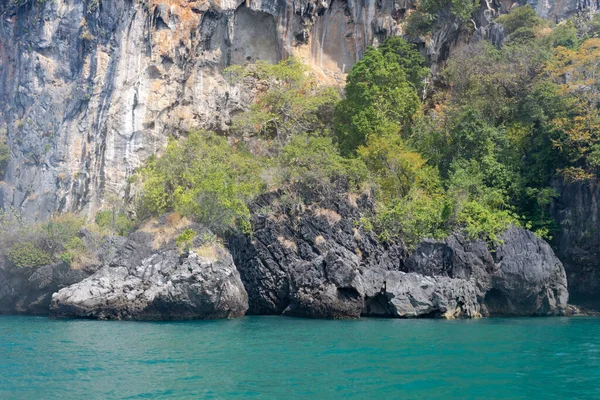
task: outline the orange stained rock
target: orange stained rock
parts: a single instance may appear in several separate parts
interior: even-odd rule
[[[205,1],[198,1],[176,0],[149,0],[149,5],[151,9],[161,4],[169,6],[170,14],[175,14],[178,18],[179,22],[184,23],[190,23],[194,24],[200,21],[200,15],[193,12],[191,7],[195,6],[197,7],[201,4],[208,3]]]

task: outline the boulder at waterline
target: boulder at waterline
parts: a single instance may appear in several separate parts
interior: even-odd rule
[[[51,315],[55,317],[73,317],[107,319],[158,320],[211,319],[242,317],[248,309],[248,296],[230,254],[216,242],[211,232],[197,225],[184,222],[168,222],[169,216],[147,224],[141,229],[131,234],[113,261],[85,280],[61,290],[52,297]],[[190,245],[191,249],[182,253],[175,240],[183,231],[190,229],[197,233],[195,238]],[[210,241],[204,240],[210,236]]]
[[[484,302],[491,315],[554,315],[563,314],[567,306],[568,300],[567,280],[565,271],[561,262],[555,255],[550,245],[527,230],[511,227],[501,236],[503,244],[497,248],[494,257],[498,269],[492,277],[492,286],[486,295]]]
[[[361,265],[359,257],[342,247],[331,249],[321,256],[311,262],[299,262],[290,269],[290,304],[283,313],[287,315],[315,318],[357,318],[361,316],[388,317],[442,317],[446,318],[465,317],[477,317],[481,315],[475,285],[469,281],[444,277],[429,277],[414,273],[408,273]]]
[[[255,314],[282,314],[318,318],[356,318],[360,316],[417,317],[432,316],[449,318],[516,315],[562,315],[566,309],[568,297],[564,268],[547,243],[526,230],[512,227],[501,237],[504,243],[491,251],[484,241],[469,240],[457,232],[442,240],[425,240],[410,254],[400,240],[392,243],[381,242],[372,231],[364,228],[363,217],[374,213],[374,202],[368,193],[356,197],[333,189],[332,193],[316,195],[308,202],[294,208],[282,206],[280,193],[273,193],[260,197],[254,206],[252,235],[236,235],[227,242],[249,294],[249,312]],[[263,208],[270,211],[261,215]]]
[[[469,280],[476,285],[478,300],[482,305],[482,314],[492,316],[562,315],[566,309],[568,300],[567,281],[563,266],[547,242],[535,236],[532,232],[516,227],[510,227],[500,238],[503,243],[490,252],[482,241],[469,241],[457,233],[441,241],[426,240],[414,251],[405,264],[406,272],[415,272],[431,276],[444,276]]]
[[[60,289],[84,279],[90,275],[90,270],[74,270],[68,265],[61,262],[35,268],[0,265],[0,314],[48,315],[51,295]]]

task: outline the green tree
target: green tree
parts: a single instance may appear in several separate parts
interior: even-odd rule
[[[600,105],[600,39],[595,38],[584,41],[577,50],[558,47],[552,60],[548,65],[547,74],[558,86],[559,91],[565,99],[563,112],[556,115],[552,122],[553,145],[569,163],[561,172],[567,179],[576,181],[596,178],[596,172],[600,166],[600,113],[598,109]]]
[[[264,181],[260,178],[261,162],[242,148],[230,146],[224,138],[208,132],[193,132],[187,138],[180,140],[171,140],[163,156],[151,158],[140,172],[143,183],[143,193],[139,201],[138,212],[141,218],[160,215],[168,211],[175,210],[184,216],[188,216],[220,233],[236,225],[245,230],[249,229],[249,211],[246,204],[264,188]]]
[[[408,129],[416,112],[421,105],[415,87],[407,78],[406,71],[397,61],[399,56],[392,51],[384,55],[382,51],[372,48],[367,51],[363,59],[355,64],[348,75],[345,93],[346,98],[337,104],[334,120],[336,133],[342,154],[347,155],[353,154],[359,146],[363,145],[371,135],[380,136],[392,133],[400,134],[404,130]]]
[[[538,17],[535,11],[528,5],[514,8],[509,14],[500,16],[496,21],[504,26],[507,37],[506,40],[507,43],[522,43],[534,40],[539,29],[544,23],[542,19]]]
[[[347,158],[341,156],[331,137],[321,137],[308,134],[302,134],[294,137],[282,150],[276,161],[279,169],[280,181],[276,184],[280,187],[286,186],[300,188],[302,192],[311,191],[326,193],[335,187],[338,191],[341,187],[351,191],[359,188],[362,183],[367,180],[368,172],[363,162],[357,159]]]
[[[418,52],[415,45],[400,37],[390,37],[383,42],[378,48],[387,60],[392,60],[397,63],[406,74],[406,79],[413,84],[416,89],[422,90],[424,78],[429,72],[429,68],[426,67],[426,61],[422,54]]]
[[[298,59],[290,58],[275,65],[261,62],[243,67],[239,66],[233,66],[227,69],[222,73],[233,82],[241,83],[243,78],[248,78],[254,81],[254,86],[265,87],[247,111],[236,116],[233,120],[232,133],[244,136],[255,136],[265,139],[274,140],[281,147],[288,143],[295,135],[302,133],[322,133],[331,128],[332,115],[334,106],[339,99],[339,93],[333,88],[321,85],[315,77]],[[257,80],[261,85],[255,84]]]
[[[437,169],[427,165],[420,155],[409,148],[399,135],[372,136],[365,146],[361,146],[358,150],[358,155],[365,163],[371,174],[373,180],[376,185],[376,191],[378,202],[377,212],[375,216],[375,225],[383,240],[402,240],[410,247],[414,246],[425,237],[440,238],[446,234],[447,203]]]

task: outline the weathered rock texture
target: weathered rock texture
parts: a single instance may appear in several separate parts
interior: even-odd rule
[[[107,319],[162,320],[206,319],[234,318],[243,316],[248,308],[248,298],[230,254],[216,243],[205,243],[203,237],[210,237],[210,232],[197,226],[193,226],[199,234],[193,244],[194,249],[183,255],[175,244],[175,238],[182,228],[172,230],[164,217],[162,221],[147,224],[143,229],[132,233],[110,263],[85,280],[61,290],[52,296],[50,312],[53,317],[75,317]]]
[[[374,41],[394,32],[396,23],[391,17],[396,5],[393,0],[319,3],[313,0],[293,1],[219,1],[158,0],[140,1],[57,0],[44,2],[24,1],[26,5],[3,13],[0,17],[0,129],[7,132],[13,156],[0,191],[0,206],[15,205],[31,219],[43,219],[56,211],[87,211],[91,216],[108,194],[127,195],[126,178],[150,155],[163,149],[171,132],[175,134],[196,127],[222,131],[227,129],[232,114],[241,110],[252,101],[251,95],[228,83],[220,72],[229,64],[260,60],[274,62],[294,54],[310,64],[324,81],[342,83],[343,75]]]
[[[40,267],[35,269],[4,266],[0,265],[0,314],[48,315],[49,307],[52,294],[61,289],[84,279],[90,275],[89,270],[74,270],[62,263],[59,263]]]
[[[373,233],[361,228],[361,217],[373,211],[373,204],[367,194],[356,197],[339,194],[315,199],[306,207],[302,203],[282,204],[280,194],[270,194],[258,200],[255,209],[270,209],[269,215],[255,214],[253,222],[254,230],[251,236],[238,235],[231,238],[228,244],[249,295],[249,314],[283,314],[320,318],[354,318],[362,316],[411,317],[454,317],[555,315],[562,314],[567,306],[568,297],[566,277],[563,267],[548,244],[528,231],[512,227],[502,236],[503,244],[492,254],[483,242],[469,241],[457,234],[442,241],[426,240],[409,255],[401,243],[390,245],[379,242]]]
[[[311,65],[322,80],[331,83],[343,83],[343,75],[363,54],[367,46],[375,45],[389,35],[402,34],[402,21],[414,5],[412,0],[377,0],[319,2],[315,0],[224,0],[215,2],[184,0],[61,0],[47,1],[19,0],[0,3],[0,135],[7,134],[12,156],[4,181],[0,186],[0,207],[15,206],[30,219],[44,219],[56,211],[79,211],[92,216],[110,194],[125,197],[128,192],[127,177],[150,155],[163,149],[169,136],[195,127],[226,131],[232,117],[253,100],[252,91],[230,85],[222,74],[223,68],[231,64],[259,60],[274,62],[291,55],[298,56]],[[430,37],[422,38],[421,47],[432,63],[444,58],[460,37],[460,24],[443,9]],[[596,1],[557,1],[534,2],[539,13],[550,18],[563,18],[582,8],[594,10]],[[486,26],[498,10],[508,10],[514,1],[489,1],[483,2],[481,14],[472,22],[487,35]],[[501,32],[494,28],[488,34],[497,37]]]
[[[571,301],[575,304],[600,310],[600,182],[572,183],[565,183],[558,179],[554,185],[560,195],[554,202],[551,213],[561,227],[554,240],[557,253],[564,264],[568,279]]]
[[[406,262],[406,270],[433,276],[447,276],[452,278],[465,279],[474,283],[477,288],[477,294],[485,315],[545,315],[562,314],[567,306],[568,296],[566,275],[563,266],[549,245],[529,231],[512,227],[501,236],[503,242],[492,255],[483,242],[467,241],[459,235],[453,235],[443,241],[427,241],[417,248]]]
[[[495,315],[551,315],[563,312],[568,302],[567,278],[562,264],[556,256],[548,243],[541,239],[536,237],[532,232],[516,228],[511,228],[500,237],[505,243],[496,249],[494,256],[497,269],[492,276],[491,288],[487,293],[484,302],[490,314]]]
[[[529,4],[537,12],[540,17],[550,19],[557,22],[565,19],[578,12],[586,12],[595,13],[600,7],[600,3],[596,0],[520,0],[519,4]]]

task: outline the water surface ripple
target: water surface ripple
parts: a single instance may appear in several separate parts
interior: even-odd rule
[[[0,399],[81,399],[208,398],[221,399],[254,397],[264,399],[316,398],[321,399],[355,398],[524,399],[600,399],[600,318],[577,318],[493,319],[458,321],[365,319],[354,321],[323,321],[273,317],[250,317],[237,320],[164,323],[108,322],[81,320],[56,321],[32,317],[0,317]]]

